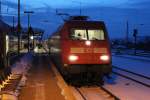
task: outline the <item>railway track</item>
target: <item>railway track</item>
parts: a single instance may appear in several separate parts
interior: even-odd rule
[[[136,75],[140,77],[142,77],[146,79],[150,80],[150,77],[139,74],[128,70],[124,69],[114,66],[113,67],[113,68],[119,70],[123,71]]]
[[[113,73],[117,75],[125,78],[133,81],[140,84],[145,86],[149,88],[150,88],[150,77],[145,76],[131,71],[129,71],[125,69],[120,68],[115,66],[113,66]]]
[[[81,96],[83,100],[87,100],[83,93],[81,92],[79,88],[75,88],[76,90]]]
[[[110,99],[113,100],[120,100],[120,99],[108,90],[105,88],[101,86],[100,85],[100,89],[102,89],[102,90],[110,95]]]
[[[120,100],[120,99],[108,90],[101,86],[95,88],[100,90],[98,91],[100,92],[96,92],[101,95],[101,99],[100,97],[99,100],[104,100],[102,99],[109,100]],[[80,89],[82,88],[75,88],[76,90],[81,96],[83,100],[90,100],[91,98],[90,99],[86,96],[88,95],[84,95],[86,94]],[[89,89],[91,88],[86,88]],[[94,96],[93,98],[95,98]],[[87,91],[87,90],[86,89],[86,91]],[[95,89],[95,91],[96,91],[96,90]],[[96,98],[96,100],[97,100],[97,99]]]
[[[121,55],[112,55],[114,56],[124,58],[128,59],[141,61],[146,62],[150,62],[150,59],[137,58],[129,57]],[[131,56],[132,56],[132,55],[131,54]],[[140,57],[140,56],[139,55],[139,57]],[[148,57],[147,56],[147,58],[148,58]]]

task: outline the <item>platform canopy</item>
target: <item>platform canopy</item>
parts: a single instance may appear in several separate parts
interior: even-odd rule
[[[11,26],[5,23],[4,21],[0,20],[0,32],[10,32],[11,30]]]
[[[30,35],[33,35],[34,33],[34,36],[42,36],[44,32],[45,31],[39,28],[31,27],[29,29],[30,31]],[[26,27],[21,27],[21,34],[24,38],[25,37],[28,35],[28,28]],[[17,27],[17,26],[13,28],[15,29],[11,28],[13,31],[14,29],[14,35],[17,35],[17,29],[18,31]]]

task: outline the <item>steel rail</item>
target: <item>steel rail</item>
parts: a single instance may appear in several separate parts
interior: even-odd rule
[[[75,88],[81,96],[83,99],[83,100],[87,100],[80,90],[77,88]]]
[[[120,76],[133,81],[142,85],[150,88],[150,85],[140,81],[136,80],[132,78],[119,73],[114,71],[111,72],[113,73]]]
[[[99,86],[100,88],[101,89],[107,93],[113,98],[115,99],[113,100],[120,100],[120,99],[108,90],[105,88],[101,86]]]
[[[150,80],[150,77],[145,76],[131,71],[124,69],[114,66],[112,67],[114,68],[121,71],[127,72],[140,77]]]

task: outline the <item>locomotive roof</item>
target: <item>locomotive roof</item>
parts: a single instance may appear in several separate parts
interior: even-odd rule
[[[105,23],[102,21],[97,21],[89,20],[89,16],[82,16],[78,15],[80,16],[70,16],[68,20],[66,20],[66,23],[71,23],[78,22],[85,23],[83,22],[94,23],[103,23],[101,24]]]
[[[70,20],[72,21],[67,21],[67,23],[72,23],[77,22],[84,23],[88,22],[89,23],[102,23],[103,25],[104,21],[99,21],[87,20],[88,21],[82,20]]]
[[[55,32],[54,31],[50,38],[53,36],[57,36],[60,35],[59,31],[65,26],[68,24],[69,25],[74,25],[74,24],[78,25],[82,24],[86,23],[95,24],[99,26],[100,25],[103,27],[105,27],[104,21],[100,21],[86,20],[68,20],[63,23],[65,24],[60,25]],[[79,23],[80,24],[78,24],[78,23]]]
[[[69,21],[65,22],[63,26],[66,25],[73,25],[76,24],[76,25],[80,24],[78,25],[82,24],[86,24],[86,23],[98,25],[104,26],[104,24],[105,26],[104,21],[87,21],[79,20],[81,21],[77,20],[79,21],[75,20],[77,21],[72,20],[74,21]]]
[[[88,20],[89,17],[87,16],[70,16],[69,18],[70,22],[72,20]]]

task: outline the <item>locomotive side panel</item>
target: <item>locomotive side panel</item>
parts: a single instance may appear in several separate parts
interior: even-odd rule
[[[62,28],[61,30],[56,32],[57,33],[52,34],[54,35],[50,37],[52,38],[49,39],[50,53],[50,55],[51,59],[56,66],[59,71],[60,71],[62,75],[66,75],[67,73],[64,68],[64,65],[62,59],[62,50],[61,41],[62,43],[61,31],[62,33],[64,29]]]

